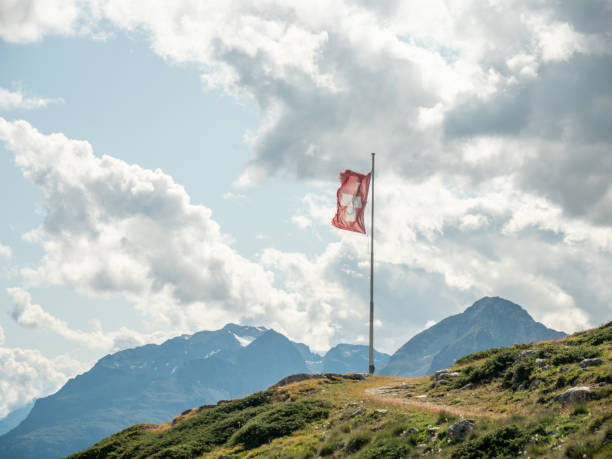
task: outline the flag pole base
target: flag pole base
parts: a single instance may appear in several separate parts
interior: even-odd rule
[[[374,365],[370,365],[369,368],[369,375],[373,375],[375,370],[375,366]]]

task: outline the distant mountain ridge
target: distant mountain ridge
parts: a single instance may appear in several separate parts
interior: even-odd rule
[[[431,374],[438,370],[451,366],[455,360],[465,355],[489,348],[510,346],[516,344],[563,338],[565,333],[553,330],[534,320],[521,306],[499,297],[484,297],[476,302],[462,313],[448,317],[413,337],[392,355],[386,367],[378,374],[410,377]]]
[[[7,432],[11,430],[15,427],[24,419],[25,419],[31,410],[35,402],[33,401],[7,414],[4,418],[0,419],[0,436]]]
[[[313,353],[305,344],[292,342],[280,333],[265,328],[227,324],[224,328],[214,331],[205,331],[173,338],[159,345],[151,344],[110,354],[100,359],[89,371],[70,380],[55,394],[37,400],[28,416],[16,427],[0,437],[0,458],[42,458],[61,457],[83,448],[110,434],[135,423],[158,423],[167,421],[180,412],[193,407],[242,396],[267,388],[284,377],[296,373],[330,371],[339,367],[334,350],[344,349],[346,356],[344,371],[367,372],[367,346],[339,345],[329,351],[329,358]],[[375,363],[381,367],[388,361],[389,355],[376,352]]]

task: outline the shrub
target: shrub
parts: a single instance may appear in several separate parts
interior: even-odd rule
[[[611,419],[612,419],[612,411],[610,412],[604,413],[596,417],[589,423],[588,428],[589,432],[594,432],[600,429],[603,424],[607,421]]]
[[[568,344],[573,345],[590,344],[588,345],[596,346],[604,343],[608,343],[612,342],[612,321],[594,330],[579,333],[571,337],[567,340]]]
[[[509,425],[496,430],[482,437],[473,439],[464,444],[456,453],[453,457],[464,459],[474,459],[486,457],[517,457],[525,444],[527,440],[527,434],[515,425]]]
[[[470,354],[460,358],[456,360],[455,364],[459,364],[459,365],[472,362],[486,358],[490,357],[506,349],[507,348],[492,348]]]
[[[438,415],[436,422],[436,425],[440,425],[444,423],[451,422],[452,422],[458,419],[458,416],[447,412],[445,411],[440,411]]]
[[[273,439],[287,435],[294,431],[304,427],[310,422],[327,417],[329,413],[329,404],[319,400],[305,400],[279,405],[256,416],[234,434],[230,440],[231,445],[243,444],[245,448],[249,449],[257,447]]]
[[[587,414],[589,413],[588,408],[583,404],[579,404],[575,406],[572,412],[572,416]]]
[[[528,382],[534,369],[534,363],[533,359],[526,359],[511,367],[505,372],[504,377],[503,385],[506,387],[511,387],[514,389],[518,388],[522,384]]]
[[[506,369],[515,362],[519,353],[518,349],[504,348],[493,354],[482,364],[478,366],[471,366],[465,369],[462,377],[458,378],[455,384],[455,387],[461,387],[468,383],[478,384],[484,381],[490,380],[503,374]]]
[[[324,444],[320,449],[319,452],[319,456],[326,457],[324,456],[329,456],[333,455],[337,447],[337,440],[336,442],[332,442]]]
[[[559,365],[579,362],[584,359],[596,357],[600,355],[600,350],[591,346],[574,346],[576,347],[562,348],[558,349],[556,353],[551,360],[553,365]]]
[[[411,456],[412,447],[399,439],[394,439],[390,441],[380,441],[361,452],[358,457],[362,459],[398,458]]]
[[[363,431],[359,431],[354,434],[349,439],[345,448],[348,453],[355,453],[361,449],[370,442],[371,438],[371,434]]]

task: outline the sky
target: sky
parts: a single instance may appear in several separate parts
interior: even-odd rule
[[[415,334],[486,296],[501,296],[523,306],[538,322],[569,333],[610,321],[612,283],[612,1],[599,0],[450,1],[240,1],[0,0],[0,381],[0,417],[38,397],[47,395],[109,353],[195,331],[217,329],[229,322],[273,328],[321,353],[340,342],[367,344],[369,304],[369,237],[331,227],[340,170],[370,171],[371,152],[376,152],[375,291],[375,347],[390,354]]]

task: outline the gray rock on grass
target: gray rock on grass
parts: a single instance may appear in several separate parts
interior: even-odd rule
[[[587,386],[580,386],[576,387],[573,387],[560,394],[555,397],[555,399],[565,405],[577,403],[583,403],[587,401],[590,395],[590,388]]]
[[[589,366],[597,366],[603,364],[603,359],[599,358],[586,358],[588,359],[584,359],[578,364],[583,368],[585,368]]]
[[[448,430],[449,434],[453,439],[458,440],[462,440],[475,428],[475,424],[473,420],[469,419],[464,419],[450,426]]]

